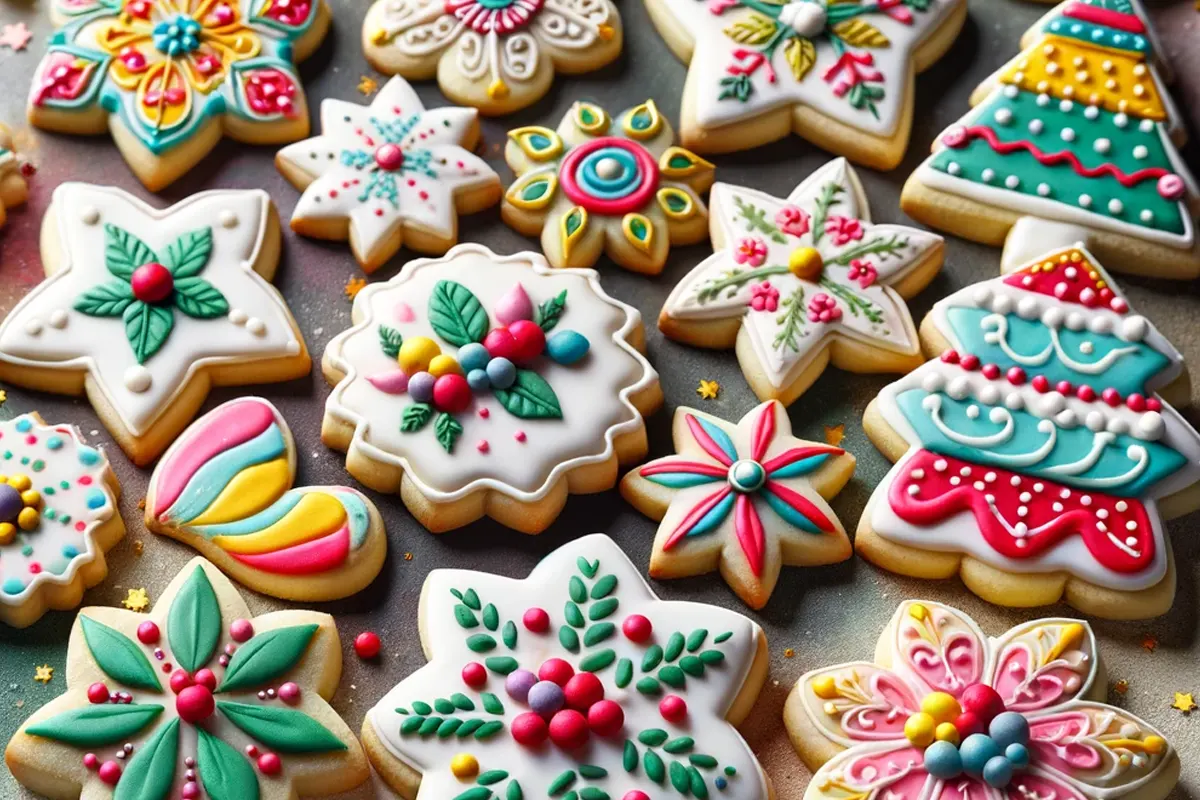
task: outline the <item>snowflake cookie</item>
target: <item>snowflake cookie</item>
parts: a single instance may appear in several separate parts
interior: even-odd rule
[[[622,46],[622,28],[618,9],[611,0],[375,0],[364,17],[362,36],[365,57],[380,72],[424,80],[436,75],[441,92],[457,103],[472,106],[489,115],[508,114],[533,104],[549,91],[555,72],[575,74],[598,70],[618,57]]]
[[[945,605],[924,601],[903,602],[879,639],[874,661],[857,661],[810,672],[800,678],[788,697],[783,715],[793,743],[813,775],[804,800],[949,800],[955,798],[1026,800],[1114,800],[1122,797],[1161,800],[1175,787],[1181,767],[1176,751],[1154,728],[1125,710],[1104,704],[1108,684],[1089,623],[1056,617],[1023,623],[998,637],[988,637],[970,617]]]
[[[11,132],[6,125],[0,124],[0,228],[6,223],[7,209],[24,203],[28,193],[28,188],[15,153]]]
[[[604,109],[592,103],[577,101],[556,130],[531,125],[511,130],[504,157],[518,177],[505,194],[501,215],[511,227],[529,236],[540,235],[544,255],[554,267],[591,267],[603,253],[630,270],[651,274],[661,273],[671,245],[693,244],[703,239],[708,216],[700,196],[712,183],[713,165],[675,144],[674,132],[651,99],[612,120]]]
[[[71,610],[79,605],[84,590],[96,585],[108,575],[105,553],[123,537],[125,528],[117,507],[120,487],[104,453],[87,445],[76,427],[66,425],[48,426],[36,412],[0,422],[0,571],[0,622],[23,628],[38,620],[48,610]]]
[[[637,462],[648,452],[643,416],[657,409],[663,400],[657,374],[640,352],[644,335],[638,311],[606,295],[592,270],[553,270],[535,253],[499,256],[478,245],[458,245],[443,258],[412,261],[391,281],[369,285],[354,299],[353,327],[331,340],[322,363],[326,379],[335,386],[327,402],[322,437],[327,445],[347,452],[347,470],[376,491],[397,492],[420,523],[436,533],[458,527],[486,515],[514,529],[538,534],[558,516],[569,494],[599,492],[614,486],[619,465]]]
[[[187,172],[214,148],[223,134],[250,144],[279,144],[305,137],[310,127],[302,83],[292,63],[310,55],[322,41],[330,23],[330,10],[323,0],[51,0],[51,20],[58,26],[36,71],[28,102],[28,117],[33,124],[46,129],[79,134],[100,134],[109,130],[134,174],[152,191],[159,191]]]
[[[888,569],[922,578],[961,577],[972,591],[999,605],[1031,606],[1064,601],[1088,614],[1121,619],[1154,617],[1169,610],[1175,594],[1174,563],[1162,520],[1196,509],[1200,476],[1200,434],[1154,392],[1162,386],[1185,398],[1182,357],[1145,318],[1137,314],[1093,257],[1080,247],[1050,252],[1009,275],[970,286],[938,302],[921,328],[928,353],[942,355],[884,389],[863,417],[867,434],[896,465],[877,487],[860,523],[855,543],[861,555]]]
[[[145,503],[145,524],[150,530],[181,540],[215,562],[221,569],[257,591],[292,600],[321,601],[346,597],[368,586],[382,568],[387,546],[383,521],[372,501],[353,489],[337,486],[292,488],[296,466],[296,447],[285,419],[273,405],[260,398],[248,397],[226,402],[195,422],[166,452],[152,475]]]
[[[364,271],[373,272],[391,258],[402,244],[420,252],[441,255],[457,241],[457,214],[477,212],[496,203],[502,194],[499,176],[473,150],[479,138],[478,111],[466,108],[446,107],[426,111],[410,84],[396,76],[386,83],[368,107],[330,98],[321,102],[322,135],[282,148],[275,163],[285,177],[304,192],[291,219],[291,228],[302,235],[339,240],[347,240]]]
[[[147,615],[108,607],[87,607],[78,614],[67,646],[67,692],[32,714],[10,741],[5,756],[14,777],[34,792],[61,797],[113,798],[241,800],[287,800],[298,796],[321,797],[347,791],[366,780],[370,770],[355,736],[329,704],[341,676],[341,648],[332,616],[311,611],[285,610],[253,618],[238,592],[213,564],[196,557],[168,585],[154,610]]]
[[[808,566],[842,562],[852,554],[850,541],[826,500],[837,494],[853,474],[855,459],[840,448],[792,438],[791,424],[783,404],[772,400],[747,413],[736,425],[683,406],[676,410],[673,427],[677,455],[657,459],[626,474],[620,491],[637,509],[662,522],[656,535],[649,573],[654,578],[686,577],[718,569],[732,588],[751,608],[763,608],[776,585],[783,564]]]
[[[0,380],[55,393],[87,395],[116,440],[135,463],[146,466],[166,448],[199,408],[210,385],[237,385],[288,380],[308,374],[311,364],[306,346],[288,307],[270,281],[277,265],[280,245],[279,223],[269,197],[262,191],[217,190],[196,194],[166,210],[154,209],[119,189],[67,182],[56,189],[42,229],[42,253],[47,279],[26,296],[0,324]]]
[[[825,149],[876,169],[892,169],[902,161],[910,135],[915,92],[915,73],[928,68],[952,45],[967,17],[966,0],[646,0],[649,13],[669,47],[690,66],[682,100],[681,131],[684,145],[704,153],[742,150],[782,138],[793,132]]]
[[[715,253],[698,265],[670,294],[659,317],[659,327],[668,337],[703,347],[735,348],[745,376],[760,399],[777,399],[789,405],[815,381],[830,360],[840,368],[858,372],[907,372],[922,362],[918,335],[904,300],[922,290],[942,267],[943,243],[940,237],[905,226],[870,223],[866,196],[852,167],[843,159],[835,159],[811,175],[783,201],[751,189],[724,184],[713,186],[711,234]]]
[[[423,646],[430,663],[398,684],[366,715],[361,736],[374,767],[407,800],[492,800],[545,797],[629,800],[713,797],[728,800],[769,800],[775,796],[767,777],[736,728],[752,708],[767,673],[767,644],[761,628],[743,615],[709,605],[659,601],[618,546],[607,536],[596,534],[581,538],[551,553],[524,581],[464,570],[434,570],[426,580],[419,609]]]

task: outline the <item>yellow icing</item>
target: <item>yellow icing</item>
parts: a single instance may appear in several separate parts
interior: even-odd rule
[[[278,521],[257,533],[240,536],[215,536],[213,542],[228,552],[242,554],[255,554],[273,552],[318,538],[334,532],[345,524],[346,514],[344,506],[334,496],[321,492],[310,492],[303,495],[299,502]]]
[[[211,524],[220,524],[242,519],[263,510],[282,495],[291,484],[291,476],[286,455],[245,469],[235,476],[206,510],[188,524],[192,526]]]

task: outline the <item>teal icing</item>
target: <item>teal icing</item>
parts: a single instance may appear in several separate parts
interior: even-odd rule
[[[1147,54],[1151,51],[1149,40],[1144,36],[1081,20],[1065,17],[1057,17],[1045,26],[1045,32],[1109,48],[1127,50],[1139,53]]]
[[[278,423],[273,423],[268,429],[254,438],[219,454],[200,467],[190,479],[179,497],[165,513],[164,517],[175,523],[184,524],[197,517],[213,502],[238,473],[249,467],[272,459],[286,453],[286,444]]]
[[[246,518],[227,523],[197,526],[190,530],[209,538],[220,536],[242,536],[257,533],[280,520],[298,504],[303,494],[300,490],[292,489],[285,493],[277,500],[265,509]]]
[[[829,457],[830,453],[824,453],[798,460],[771,472],[768,477],[772,479],[783,479],[797,477],[810,473],[820,467]]]
[[[716,482],[723,479],[700,474],[681,472],[670,472],[647,475],[641,475],[647,480],[669,488],[680,489]]]
[[[1128,497],[1143,496],[1155,484],[1177,471],[1188,462],[1182,454],[1160,443],[1140,440],[1124,434],[1096,433],[1081,424],[1070,429],[1058,426],[1024,411],[1010,411],[1002,407],[992,407],[969,398],[956,400],[944,394],[913,388],[896,396],[897,406],[916,432],[923,448],[978,464],[1003,468],[1083,490]],[[931,397],[940,403],[939,419],[955,436],[997,439],[995,444],[973,446],[954,441],[935,421],[924,401]],[[1056,438],[1051,449],[1031,464],[1021,463],[1019,458],[1037,453],[1046,446],[1052,435]],[[1070,466],[1087,463],[1091,454],[1107,441],[1095,462],[1085,469],[1072,470]],[[980,413],[974,418],[969,417],[966,409],[976,406]],[[1003,436],[1007,418],[1011,418],[1011,435]],[[970,482],[982,479],[982,475],[973,475]],[[1146,465],[1138,470],[1140,460]]]
[[[698,536],[706,534],[717,528],[726,518],[732,509],[736,498],[736,493],[730,491],[726,496],[698,520],[686,536]]]
[[[358,549],[364,542],[369,529],[370,519],[368,508],[362,498],[356,494],[348,491],[343,490],[334,492],[337,498],[342,504],[347,514],[350,529],[351,541],[351,549]]]
[[[813,522],[776,495],[768,488],[759,494],[767,503],[774,512],[789,524],[811,534],[818,534],[822,532]]]
[[[1021,367],[1030,379],[1040,374],[1053,383],[1065,380],[1074,386],[1089,385],[1098,393],[1109,387],[1114,388],[1124,397],[1132,393],[1146,393],[1147,382],[1170,365],[1169,357],[1142,342],[1129,342],[1111,334],[1099,334],[1088,330],[1074,331],[1064,327],[1056,330],[1061,350],[1056,350],[1050,330],[1039,320],[1027,320],[1011,313],[1005,316],[1006,335],[1003,340],[1009,351],[1023,357],[1020,361],[1014,359],[999,342],[990,343],[986,336],[999,332],[994,322],[983,326],[983,320],[997,315],[988,310],[975,307],[953,307],[946,310],[946,319],[964,351],[977,355],[983,364],[992,363],[1005,370],[1013,366]],[[1109,353],[1117,353],[1110,367],[1097,374],[1072,369],[1059,357],[1062,353],[1078,365],[1096,364],[1107,358]],[[1092,353],[1084,354],[1080,348],[1085,341],[1091,345]]]

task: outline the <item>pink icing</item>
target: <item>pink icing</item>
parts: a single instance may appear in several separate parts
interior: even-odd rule
[[[1091,721],[1087,714],[1080,712],[1063,712],[1030,720],[1030,746],[1034,753],[1033,762],[1066,772],[1095,770],[1103,764],[1103,758],[1096,748],[1080,740],[1090,729]]]
[[[919,705],[907,684],[890,672],[879,671],[870,675],[867,681],[872,697],[872,704],[868,706],[857,706],[844,713],[841,719],[842,728],[850,738],[857,740],[895,740],[904,736],[904,724],[909,716],[919,710]]]
[[[410,305],[404,302],[398,302],[394,309],[394,315],[396,320],[400,322],[411,322],[415,320],[415,315],[413,310]]]
[[[930,795],[929,800],[993,800],[994,794],[987,785],[964,775],[951,781],[941,782],[940,791]],[[1033,800],[1030,798],[1022,798],[1019,800]],[[1044,800],[1051,800],[1049,797]]]
[[[504,325],[509,325],[515,321],[532,319],[533,311],[532,302],[521,284],[517,283],[496,302],[493,308],[493,312],[497,320]]]
[[[401,370],[397,369],[391,371],[368,376],[367,380],[376,388],[388,394],[401,394],[407,391],[409,377]]]
[[[261,571],[287,575],[301,575],[328,572],[342,564],[347,558],[350,548],[350,534],[348,524],[337,531],[324,537],[277,551],[260,554],[244,554],[230,553],[236,560]]]
[[[886,789],[885,796],[891,793],[905,800],[916,800],[922,793],[923,788],[930,779],[923,767],[923,757],[920,751],[905,744],[901,749],[865,753],[849,760],[843,770],[846,783],[853,787]]]
[[[1035,798],[1048,798],[1052,800],[1085,800],[1084,796],[1064,782],[1056,780],[1047,775],[1032,771],[1022,771],[1017,774],[1005,789],[1007,796],[1013,800],[1031,800]]]
[[[905,665],[933,691],[947,692],[957,697],[968,686],[981,680],[982,674],[984,649],[981,642],[972,634],[961,630],[947,632],[938,622],[953,616],[941,609],[931,607],[935,629],[942,634],[938,647],[916,635],[916,630],[906,621],[901,628],[901,655]],[[904,637],[912,637],[905,648]]]
[[[999,655],[995,674],[991,685],[1000,694],[1009,710],[1025,712],[1046,708],[1066,701],[1076,695],[1083,685],[1081,677],[1063,657],[1031,673],[1030,669],[1033,659],[1026,645],[1021,643],[1010,643]]]

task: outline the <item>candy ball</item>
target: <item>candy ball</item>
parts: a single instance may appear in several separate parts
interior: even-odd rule
[[[925,697],[920,703],[920,710],[934,719],[938,723],[952,722],[962,711],[960,704],[954,696],[944,692],[933,692]]]
[[[470,662],[464,666],[461,675],[464,682],[467,686],[474,688],[479,688],[486,684],[487,680],[487,672],[483,665],[477,662]]]
[[[202,721],[210,717],[215,709],[215,703],[212,691],[203,686],[193,685],[183,689],[176,698],[176,710],[180,718],[186,722],[194,724]]]
[[[130,287],[134,296],[139,300],[148,303],[156,303],[165,299],[173,292],[174,284],[172,273],[163,264],[156,262],[150,262],[137,267],[130,277]]]
[[[211,691],[216,691],[217,680],[213,671],[207,668],[202,668],[196,671],[192,677],[195,684],[203,686]]]
[[[924,765],[927,771],[936,778],[947,780],[954,778],[961,774],[963,766],[961,757],[956,746],[946,741],[935,741],[924,750]]]
[[[411,377],[418,372],[427,371],[433,358],[441,353],[440,346],[430,338],[417,336],[409,338],[403,342],[398,352],[397,360],[401,370]]]
[[[254,634],[253,625],[249,620],[243,619],[236,619],[230,625],[230,636],[235,642],[242,643],[249,640]]]
[[[525,712],[514,718],[510,726],[510,730],[513,737],[518,743],[525,746],[534,747],[544,742],[548,734],[548,726],[544,718],[535,712]]]
[[[588,339],[578,332],[571,330],[563,330],[556,332],[547,339],[545,345],[545,353],[555,362],[562,365],[571,365],[581,360],[588,353],[590,346]]]
[[[958,730],[952,722],[944,722],[937,725],[934,736],[936,740],[948,742],[956,746],[959,744],[961,738]]]
[[[422,371],[410,375],[407,390],[414,401],[421,403],[429,403],[433,401],[433,391],[436,380],[435,376],[427,372]]]
[[[87,692],[87,696],[90,703],[95,704],[106,703],[110,697],[110,693],[106,685],[100,681],[89,685]]]
[[[469,405],[472,397],[469,385],[463,376],[456,374],[446,374],[436,379],[433,388],[433,401],[436,408],[442,411],[453,413],[461,412]]]
[[[1027,766],[1030,760],[1029,751],[1025,745],[1014,743],[1007,746],[1004,753],[1006,759],[1015,767],[1019,768]]]
[[[458,362],[466,372],[478,369],[485,369],[491,357],[484,345],[474,342],[470,342],[459,349],[457,356]]]
[[[293,705],[300,701],[301,691],[299,685],[294,682],[289,681],[284,683],[279,687],[278,694],[279,699],[290,705]]]
[[[990,786],[994,788],[1002,788],[1008,785],[1013,776],[1013,766],[1004,756],[998,756],[987,761],[982,772],[983,780]]]
[[[1003,701],[999,694],[991,687],[981,683],[976,683],[966,688],[960,697],[960,703],[964,711],[974,712],[985,726],[989,724],[994,717],[1005,710]]]
[[[621,800],[650,800],[649,796],[640,790],[631,790],[622,797]]]
[[[358,656],[363,659],[368,659],[375,658],[379,654],[381,647],[381,641],[378,635],[368,630],[357,635],[354,641],[354,647]]]
[[[668,695],[661,700],[659,706],[660,715],[669,722],[679,723],[683,721],[687,716],[688,711],[686,702],[683,698],[676,695]]]
[[[193,683],[190,675],[184,669],[176,669],[171,674],[169,678],[169,685],[173,693],[178,694]]]
[[[533,711],[545,717],[549,717],[562,709],[565,699],[562,688],[554,682],[542,680],[533,685],[528,692],[527,701]]]
[[[1029,740],[1029,723],[1022,714],[1015,712],[1002,712],[992,719],[988,728],[988,733],[1002,750],[1009,745],[1015,743],[1025,745]]]
[[[522,617],[523,624],[528,631],[535,633],[543,633],[547,631],[549,627],[549,614],[543,609],[536,607],[527,610]]]
[[[960,738],[965,738],[973,734],[985,733],[985,727],[979,717],[973,712],[964,712],[957,717],[953,723],[959,734]]]
[[[652,624],[649,619],[642,615],[638,614],[634,614],[627,617],[622,624],[622,633],[631,641],[637,643],[642,643],[648,640],[652,634],[653,628]]]
[[[561,686],[565,686],[570,679],[575,673],[574,669],[567,661],[557,658],[552,658],[545,661],[538,670],[538,675],[541,680],[546,681],[551,681]]]
[[[474,778],[479,772],[479,765],[477,759],[472,755],[468,753],[461,753],[454,756],[451,761],[450,768],[455,777],[461,780],[464,779]]]
[[[484,347],[493,358],[504,358],[512,360],[517,348],[515,338],[508,328],[498,327],[488,332],[483,342]]]
[[[463,374],[463,370],[455,358],[448,355],[442,354],[436,356],[430,360],[428,367],[428,371],[436,377],[453,374],[459,375]]]
[[[515,346],[514,353],[510,358],[517,363],[528,362],[540,355],[546,347],[546,337],[540,326],[528,320],[517,320],[507,327],[513,338]]]
[[[813,280],[823,272],[823,260],[819,251],[811,247],[801,247],[793,251],[789,257],[788,268],[791,273],[802,280]]]
[[[566,703],[568,707],[581,711],[585,711],[604,698],[604,689],[602,684],[596,676],[589,672],[579,672],[569,679],[563,688]]]
[[[512,361],[505,357],[497,357],[489,361],[486,368],[486,374],[492,386],[502,390],[509,388],[514,383],[516,376],[516,368]]]
[[[1143,746],[1146,752],[1153,754],[1158,754],[1163,752],[1167,745],[1166,741],[1161,736],[1154,735],[1143,738]]]
[[[118,762],[109,760],[105,762],[99,767],[98,774],[99,779],[107,785],[114,786],[119,782],[122,771]]]
[[[160,629],[153,621],[146,621],[139,624],[136,633],[138,639],[141,643],[149,645],[157,643],[160,638]]]
[[[563,749],[575,749],[583,746],[587,742],[589,734],[587,719],[578,711],[571,709],[565,709],[555,713],[549,724],[549,735],[552,742]]]
[[[524,669],[517,669],[507,676],[505,682],[505,689],[508,695],[515,700],[523,703],[527,701],[530,690],[538,681],[537,676],[531,671]]]
[[[258,758],[257,763],[259,770],[265,775],[276,775],[281,771],[282,765],[280,757],[274,753],[265,753]]]
[[[972,734],[964,739],[959,749],[964,771],[974,777],[981,777],[985,765],[992,759],[1002,754],[1001,750],[991,738],[983,734]]]
[[[488,391],[491,387],[491,382],[485,369],[473,369],[466,374],[468,384],[473,394],[480,394]]]
[[[587,711],[587,720],[590,729],[599,736],[612,736],[620,731],[624,723],[624,712],[619,704],[611,700],[600,700],[592,705]]]
[[[929,746],[934,740],[935,729],[937,724],[929,714],[922,712],[918,712],[907,719],[904,726],[904,732],[906,737],[915,747],[922,748]]]

